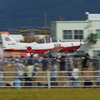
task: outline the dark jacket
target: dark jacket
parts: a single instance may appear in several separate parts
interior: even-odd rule
[[[83,59],[82,66],[82,68],[88,68],[89,64],[90,64],[91,60],[89,57],[85,57],[85,59]]]

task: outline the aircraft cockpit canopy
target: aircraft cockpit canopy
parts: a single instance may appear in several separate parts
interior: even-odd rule
[[[51,37],[49,38],[45,38],[37,40],[36,43],[40,44],[45,43],[50,43],[57,42],[61,42],[61,40],[55,37]]]
[[[43,39],[40,39],[35,42],[39,44],[45,43],[44,37]]]
[[[51,37],[52,42],[61,42],[61,40],[55,37]]]

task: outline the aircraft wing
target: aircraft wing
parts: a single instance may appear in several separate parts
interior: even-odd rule
[[[49,54],[53,56],[54,57],[56,57],[58,52],[65,47],[62,46],[60,47],[55,47],[51,50],[48,51],[44,53],[44,55],[47,54]]]
[[[56,57],[58,52],[64,48],[65,47],[61,46],[59,47],[54,47],[50,52],[50,54],[54,57]]]
[[[50,51],[50,50],[46,52],[45,51],[44,55],[48,54]]]

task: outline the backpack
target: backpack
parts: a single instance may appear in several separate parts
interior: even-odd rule
[[[92,84],[93,83],[89,80],[85,80],[84,85],[85,86],[91,86]]]

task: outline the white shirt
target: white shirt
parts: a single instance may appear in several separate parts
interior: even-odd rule
[[[73,68],[72,74],[73,78],[78,79],[78,75],[79,69],[75,68],[74,70]]]

